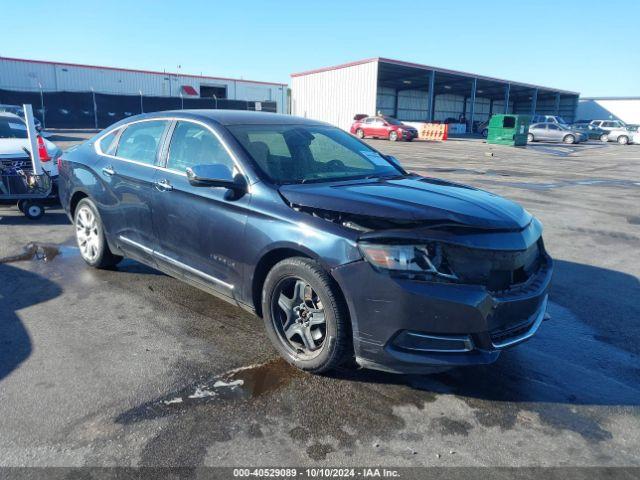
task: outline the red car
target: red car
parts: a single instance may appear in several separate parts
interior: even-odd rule
[[[418,137],[418,131],[413,127],[406,125],[394,118],[386,116],[380,116],[359,118],[356,115],[356,119],[349,132],[361,138],[370,137],[381,138],[385,138],[391,141],[403,140],[410,141]]]

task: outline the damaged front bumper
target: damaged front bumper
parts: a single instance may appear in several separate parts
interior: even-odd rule
[[[544,252],[539,269],[525,284],[497,293],[490,292],[482,286],[452,283],[414,280],[398,278],[377,272],[365,261],[352,262],[334,269],[332,273],[344,292],[352,322],[355,353],[358,364],[364,367],[399,373],[421,373],[435,366],[454,366],[488,364],[496,360],[502,350],[525,341],[535,334],[545,316],[549,287],[552,275],[552,259]]]

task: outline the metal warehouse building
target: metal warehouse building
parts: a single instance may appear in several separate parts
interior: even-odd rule
[[[628,124],[640,124],[640,97],[586,97],[580,99],[577,111],[577,118],[581,120],[606,120],[610,119],[617,120],[621,120]]]
[[[574,122],[579,93],[516,82],[384,58],[371,58],[355,62],[299,73],[292,74],[292,114],[325,121],[345,129],[349,128],[356,114],[372,115],[379,112],[406,121],[457,121],[463,114],[468,125],[485,120],[493,113],[511,113],[560,115],[570,122]]]
[[[209,98],[251,101],[265,101],[277,103],[277,112],[284,113],[287,109],[287,84],[188,74],[138,70],[119,68],[0,57],[0,89],[16,91],[49,92],[68,92],[93,91],[105,94],[195,98]]]

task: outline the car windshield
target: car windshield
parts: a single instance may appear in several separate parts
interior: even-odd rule
[[[0,138],[7,139],[24,139],[28,138],[26,126],[22,120],[18,118],[12,117],[6,117],[0,116]]]
[[[249,154],[263,173],[267,175],[275,184],[318,182],[326,182],[339,180],[400,175],[403,172],[378,153],[351,135],[335,127],[319,125],[234,125],[227,128]]]
[[[558,116],[556,118],[559,124],[567,125],[568,127],[569,123],[563,118]]]

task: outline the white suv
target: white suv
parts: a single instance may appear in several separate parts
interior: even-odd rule
[[[620,144],[627,144],[633,142],[633,134],[628,130],[626,125],[624,122],[617,120],[594,120],[589,123],[607,132],[601,136],[601,140],[606,141],[614,141]]]

